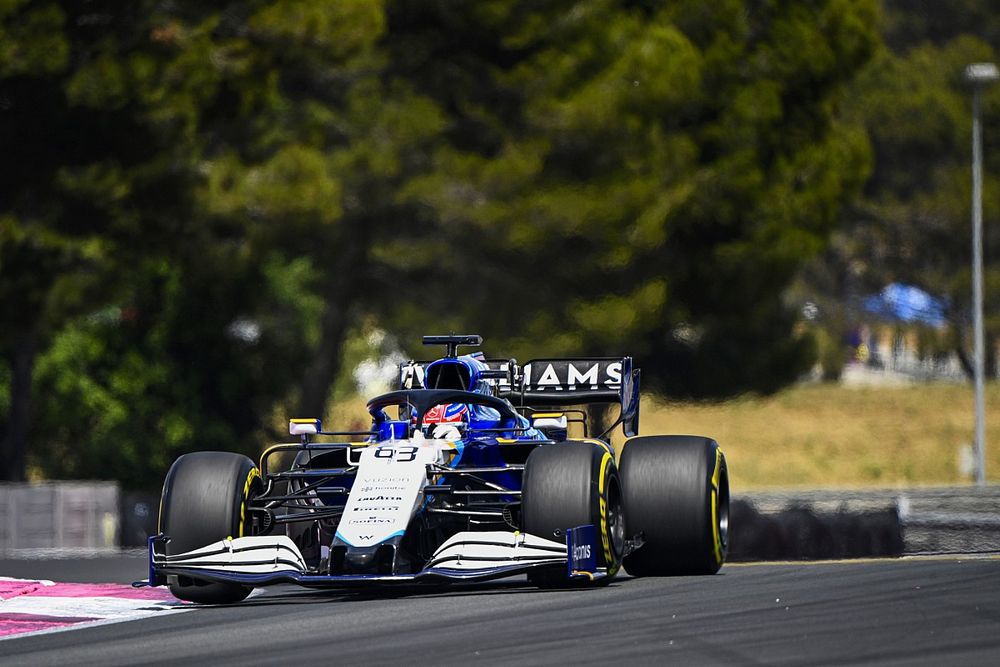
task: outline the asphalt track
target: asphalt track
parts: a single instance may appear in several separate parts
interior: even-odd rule
[[[0,641],[0,665],[47,665],[188,664],[241,665],[310,663],[411,664],[578,664],[887,665],[1000,664],[1000,558],[992,556],[774,564],[728,565],[717,576],[644,579],[621,577],[606,589],[538,592],[519,580],[459,588],[395,590],[389,593],[315,592],[284,586],[236,606],[208,608],[157,618]],[[66,561],[0,561],[0,575],[78,581],[126,581],[143,576],[143,561],[137,557],[112,560]]]

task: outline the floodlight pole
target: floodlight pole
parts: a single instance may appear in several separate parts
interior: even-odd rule
[[[975,401],[975,484],[982,486],[986,480],[985,459],[985,420],[984,369],[985,351],[983,321],[983,260],[982,237],[982,150],[980,108],[981,87],[1000,79],[1000,73],[994,63],[976,63],[968,65],[965,71],[965,78],[972,85],[973,93],[972,107],[973,123],[972,141],[973,163],[972,212],[973,288],[974,366]]]

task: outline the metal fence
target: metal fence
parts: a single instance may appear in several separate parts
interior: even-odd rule
[[[30,549],[89,549],[96,550],[117,548],[120,543],[120,490],[115,482],[50,482],[46,483],[0,483],[0,551],[5,552]]]

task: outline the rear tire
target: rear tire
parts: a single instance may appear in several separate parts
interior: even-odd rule
[[[200,548],[224,539],[244,536],[250,524],[246,511],[247,501],[261,489],[260,474],[253,461],[245,456],[227,452],[195,452],[178,457],[168,472],[162,490],[159,530],[171,539],[166,545],[166,555],[174,555]],[[208,583],[181,577],[171,579],[170,592],[181,600],[209,604],[227,604],[241,601],[251,593],[252,587],[226,583]]]
[[[525,532],[543,538],[558,541],[565,541],[565,530],[591,523],[597,529],[598,543],[597,566],[607,568],[608,577],[596,581],[607,583],[620,569],[624,545],[625,525],[622,504],[622,486],[610,447],[589,442],[569,442],[538,446],[528,457],[525,466],[522,489],[522,525]],[[541,587],[563,587],[583,581],[570,579],[566,565],[529,572],[528,580]]]
[[[624,567],[632,576],[654,576],[716,573],[724,562],[728,546],[729,508],[729,484],[725,457],[715,440],[696,436],[648,436],[631,438],[625,445],[620,464],[624,496],[626,524],[629,536],[643,533],[644,545],[624,559]]]

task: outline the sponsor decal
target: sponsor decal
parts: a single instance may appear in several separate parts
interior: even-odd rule
[[[364,449],[360,456],[358,473],[344,509],[343,519],[337,527],[337,537],[348,544],[359,547],[373,546],[395,534],[403,534],[414,512],[423,501],[422,489],[428,483],[427,466],[444,458],[441,447],[423,439],[410,439],[391,443],[386,442]]]
[[[420,364],[412,362],[410,364],[400,365],[400,372],[399,385],[401,389],[423,388],[424,384],[424,367]]]
[[[567,530],[568,563],[569,573],[580,572],[597,572],[596,545],[597,529],[592,525],[585,525]]]
[[[569,361],[555,360],[550,362],[539,362],[526,364],[523,369],[525,385],[533,391],[572,391],[609,389],[616,390],[621,387],[622,377],[622,361]]]
[[[618,390],[622,383],[623,363],[619,360],[554,360],[529,363],[522,368],[524,386],[532,391],[580,391],[605,389]],[[400,388],[423,386],[423,367],[418,364],[401,367]],[[509,363],[482,363],[489,370],[509,371]],[[498,378],[494,381],[500,390],[508,390],[512,387],[506,378]],[[438,423],[431,419],[425,418],[425,423]]]
[[[384,477],[377,476],[368,479],[363,483],[359,484],[356,480],[354,488],[360,493],[365,494],[378,493],[401,492],[406,490],[409,479],[405,477],[394,476]]]

